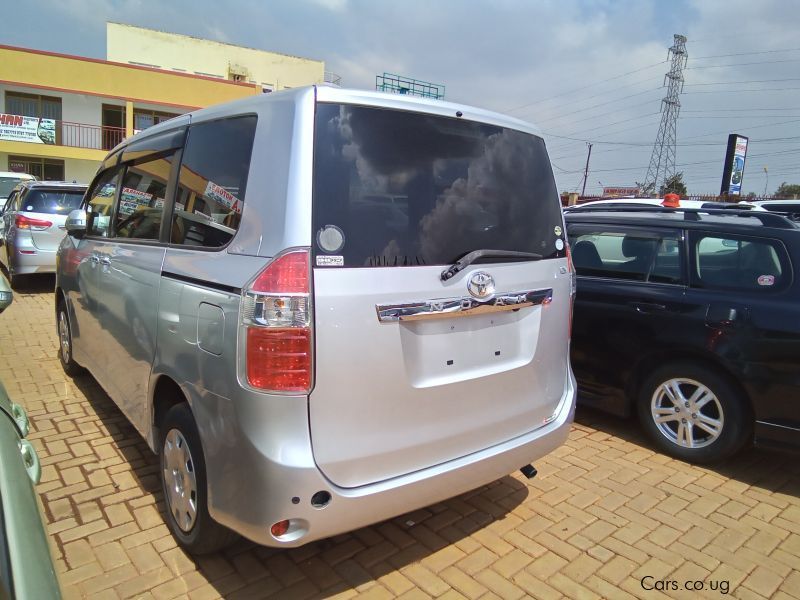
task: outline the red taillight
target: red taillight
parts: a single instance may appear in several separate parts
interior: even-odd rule
[[[15,219],[15,226],[19,229],[26,229],[43,230],[52,226],[52,222],[40,219],[35,219],[22,215],[18,214]]]
[[[311,387],[312,371],[312,347],[309,256],[308,249],[289,250],[275,258],[255,279],[244,295],[242,313],[245,338],[245,374],[249,385],[260,390],[283,393],[308,393]]]
[[[309,389],[311,381],[311,337],[309,328],[277,328],[252,326],[247,328],[247,378],[250,385],[257,388],[287,392],[304,392]]]
[[[250,288],[252,292],[285,294],[309,292],[309,259],[308,252],[304,250],[296,250],[282,255],[277,258],[263,271],[257,277]]]

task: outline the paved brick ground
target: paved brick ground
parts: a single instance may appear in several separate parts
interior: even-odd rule
[[[297,598],[359,595],[374,598],[517,598],[528,596],[543,598],[658,598],[666,595],[641,588],[640,579],[687,581],[730,581],[730,596],[741,598],[800,598],[800,468],[796,459],[750,449],[729,464],[712,469],[694,467],[652,452],[633,423],[580,411],[568,444],[537,465],[541,476],[529,482],[517,473],[464,496],[377,525],[291,551],[275,551],[243,541],[225,553],[194,561],[177,548],[162,520],[163,499],[158,486],[156,461],[141,439],[90,376],[71,381],[62,374],[56,355],[51,280],[46,278],[16,296],[13,306],[0,317],[0,376],[14,399],[25,406],[33,424],[32,438],[45,467],[39,493],[66,597],[117,598]],[[670,597],[696,597],[696,593],[667,591]],[[704,597],[721,597],[720,590],[703,592]]]

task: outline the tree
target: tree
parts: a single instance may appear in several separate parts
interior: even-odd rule
[[[664,183],[659,190],[659,196],[663,197],[666,193],[675,193],[682,197],[687,196],[687,188],[683,181],[683,172],[678,172],[666,179]]]
[[[650,197],[654,195],[655,189],[655,183],[650,183],[646,185],[643,183],[637,181],[635,184],[639,189],[639,195],[642,197]]]
[[[800,185],[796,184],[788,184],[785,182],[783,182],[775,193],[775,196],[782,198],[790,198],[800,196]]]

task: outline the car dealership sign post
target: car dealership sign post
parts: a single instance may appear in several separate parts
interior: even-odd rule
[[[728,142],[721,187],[720,195],[725,196],[737,196],[741,195],[744,168],[748,142],[748,138],[737,134],[730,134],[728,138]]]

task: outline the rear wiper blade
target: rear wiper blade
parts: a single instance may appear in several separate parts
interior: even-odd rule
[[[465,255],[454,264],[446,269],[441,274],[441,280],[446,281],[452,278],[459,272],[477,260],[484,258],[504,258],[522,260],[541,260],[543,257],[539,254],[528,252],[487,249],[479,249],[471,252]]]

